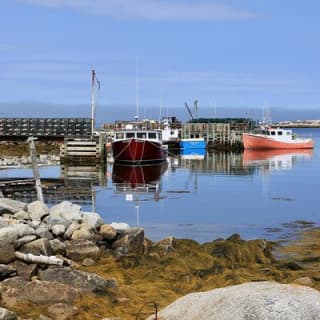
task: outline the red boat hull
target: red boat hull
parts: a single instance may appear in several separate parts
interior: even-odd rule
[[[131,164],[137,164],[156,163],[164,161],[167,157],[167,153],[160,143],[153,141],[134,139],[124,140],[114,141],[112,144],[113,157],[115,162],[119,162]]]
[[[270,138],[257,135],[248,133],[243,133],[243,141],[244,149],[262,149],[260,150],[267,149],[312,149],[313,147],[313,142],[311,139],[299,140],[294,140],[291,142],[277,141]]]

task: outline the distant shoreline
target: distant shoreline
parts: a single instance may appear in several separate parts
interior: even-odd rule
[[[284,128],[320,128],[320,120],[308,120],[304,121],[293,121],[295,122],[289,121],[283,121],[276,123],[272,124],[275,126],[278,126]]]

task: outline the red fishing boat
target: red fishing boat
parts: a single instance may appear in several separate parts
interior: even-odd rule
[[[307,149],[312,149],[314,145],[312,138],[304,138],[298,137],[290,130],[278,128],[264,128],[252,133],[243,133],[243,141],[244,149]]]
[[[162,139],[160,130],[152,130],[134,129],[132,130],[126,130],[116,131],[112,144],[113,157],[115,162],[118,162],[130,164],[139,164],[156,163],[165,161],[167,157],[167,148],[162,145]]]

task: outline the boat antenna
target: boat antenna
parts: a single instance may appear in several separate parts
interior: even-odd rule
[[[100,82],[97,78],[96,75],[95,70],[92,70],[91,83],[91,134],[92,136],[94,131],[95,125],[95,85],[97,82],[97,87],[99,91],[100,89]]]
[[[139,71],[138,58],[136,61],[136,113],[135,117],[134,117],[136,121],[139,119]]]
[[[163,89],[162,87],[160,99],[160,103],[159,118],[159,128],[160,126],[162,115],[163,99]]]

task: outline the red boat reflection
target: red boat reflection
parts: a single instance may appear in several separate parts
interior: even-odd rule
[[[313,149],[275,149],[271,150],[244,150],[243,157],[243,166],[256,166],[269,164],[270,169],[291,169],[292,165],[296,159],[310,159],[313,154]]]
[[[161,177],[166,170],[168,165],[167,162],[160,163],[151,165],[124,165],[116,163],[115,162],[113,166],[112,177],[113,184],[121,185],[123,189],[134,189],[146,187],[157,183],[160,181]]]

